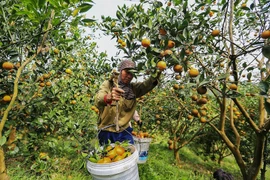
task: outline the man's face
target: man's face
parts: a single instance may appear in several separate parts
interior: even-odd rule
[[[123,69],[121,72],[121,79],[123,83],[128,84],[132,81],[133,77],[133,74],[131,72],[130,73],[128,69]]]

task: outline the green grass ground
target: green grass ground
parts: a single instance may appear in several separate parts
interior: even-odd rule
[[[221,165],[219,165],[215,162],[208,160],[203,160],[206,158],[198,156],[187,147],[180,150],[181,165],[176,165],[174,159],[173,151],[169,150],[165,142],[152,142],[149,149],[149,155],[146,164],[138,164],[139,171],[139,175],[141,180],[162,180],[166,179],[173,180],[211,180],[213,171],[219,168],[223,168],[224,170],[229,172],[234,175],[235,179],[241,179],[241,177],[238,166],[236,164],[233,157],[225,158]],[[8,173],[12,180],[45,180],[49,179],[54,180],[92,180],[91,176],[88,172],[84,167],[80,168],[82,163],[75,155],[74,159],[70,158],[59,158],[58,162],[53,165],[56,170],[50,170],[50,166],[47,167],[47,171],[43,171],[43,173],[38,175],[33,175],[31,170],[32,169],[15,160],[7,160],[8,168]],[[270,177],[270,170],[269,167],[267,172],[266,177]]]

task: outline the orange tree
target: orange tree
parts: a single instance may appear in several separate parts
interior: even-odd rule
[[[194,88],[204,88],[216,99],[212,101],[218,107],[219,117],[215,121],[205,120],[218,134],[234,156],[244,179],[256,179],[261,166],[266,137],[270,127],[270,121],[266,118],[268,106],[265,96],[268,96],[268,60],[264,57],[269,57],[268,33],[269,22],[265,19],[269,18],[269,3],[262,1],[256,4],[252,3],[243,4],[239,1],[197,1],[193,4],[189,4],[188,1],[176,0],[168,5],[158,1],[144,1],[137,5],[119,7],[116,13],[117,18],[103,17],[103,31],[115,38],[116,45],[125,55],[137,62],[139,71],[143,74],[154,74],[159,70],[155,67],[161,59],[167,64],[167,70],[164,75],[171,71],[176,64],[180,64],[183,68],[180,76],[188,83],[193,83]],[[245,145],[243,141],[244,137],[240,134],[241,129],[236,122],[234,114],[234,108],[242,115],[245,122],[244,126],[254,135],[247,142],[254,145],[248,162],[244,157],[244,153],[241,147]],[[255,96],[250,97],[257,101],[258,116],[251,116],[250,110],[242,102],[246,97],[238,91],[245,88],[246,84],[257,86],[260,81],[261,93],[257,90]],[[225,127],[230,126],[229,131]],[[231,109],[228,111],[228,104]]]
[[[96,44],[91,42],[89,37],[82,37],[82,26],[95,27],[94,20],[84,18],[83,13],[89,10],[92,6],[92,0],[80,1],[75,0],[67,1],[31,1],[25,0],[21,1],[9,0],[0,4],[1,33],[0,38],[0,102],[0,115],[1,119],[0,126],[0,179],[8,179],[5,163],[5,151],[8,158],[20,156],[27,162],[35,173],[42,174],[46,169],[45,164],[58,162],[55,156],[65,156],[66,152],[76,153],[76,150],[80,150],[88,147],[89,139],[95,137],[94,123],[97,112],[91,110],[92,94],[96,91],[97,77],[107,72],[110,65],[103,60],[107,57],[105,53],[97,53],[95,49]],[[65,140],[71,140],[70,144]]]
[[[207,107],[204,105],[197,105],[190,97],[193,91],[188,87],[181,89],[177,89],[170,83],[158,90],[155,90],[155,93],[150,93],[142,99],[139,100],[139,110],[144,126],[142,127],[144,131],[146,131],[155,136],[155,134],[163,134],[163,137],[169,136],[168,137],[167,141],[169,150],[173,150],[177,165],[181,163],[179,154],[179,150],[201,136],[205,136],[205,134],[201,133],[206,123],[200,122],[200,118],[205,118],[207,114],[203,114]],[[187,97],[182,96],[185,94],[191,94]]]

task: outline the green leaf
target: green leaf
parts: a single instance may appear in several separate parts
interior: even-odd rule
[[[91,9],[93,5],[92,4],[84,3],[79,6],[80,10],[80,14],[81,13],[87,12],[90,8]]]
[[[95,22],[97,20],[91,19],[82,19],[82,22],[88,23],[89,22]]]
[[[2,136],[0,139],[0,146],[3,146],[6,142],[7,139],[6,136]]]
[[[155,58],[152,58],[151,61],[151,67],[154,67],[152,68],[156,67],[156,65]]]
[[[268,114],[270,113],[270,104],[267,100],[269,99],[265,99],[265,104],[264,102],[265,108]]]
[[[259,84],[259,88],[264,94],[268,94],[267,93],[269,89],[269,83],[261,81]]]
[[[247,75],[247,79],[249,79],[250,80],[252,76],[252,73],[249,72]]]

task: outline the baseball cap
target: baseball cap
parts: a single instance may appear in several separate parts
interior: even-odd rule
[[[131,60],[124,60],[119,64],[118,69],[119,73],[120,72],[124,69],[127,69],[131,72],[135,73],[136,72],[135,67],[136,65],[134,64],[136,63]]]

